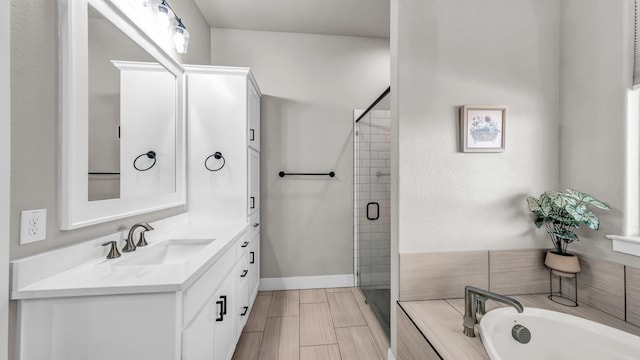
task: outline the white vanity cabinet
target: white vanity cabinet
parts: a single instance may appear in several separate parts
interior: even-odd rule
[[[228,277],[215,292],[206,302],[202,310],[190,323],[182,332],[182,360],[219,359],[230,359],[233,353],[237,339],[235,336],[235,315],[231,309],[236,301],[236,295],[233,291],[232,281],[232,277]]]
[[[183,290],[178,284],[175,291],[157,289],[154,284],[90,289],[64,295],[70,289],[51,290],[51,285],[60,284],[60,276],[49,280],[48,285],[38,285],[45,291],[52,291],[52,295],[18,295],[18,330],[18,360],[110,360],[114,359],[125,360],[151,359],[158,360],[228,360],[232,358],[234,350],[255,298],[249,295],[250,250],[255,248],[252,238],[255,234],[254,228],[245,226],[241,232],[235,236],[195,273],[193,278],[186,280]],[[69,278],[81,278],[83,273],[92,278],[128,273],[132,276],[143,276],[158,269],[150,267],[143,269],[139,266],[125,267],[119,266],[116,259],[96,264],[93,270],[78,270],[78,274]],[[141,248],[128,256],[135,256],[147,249]],[[165,277],[175,272],[171,269],[167,269]]]
[[[249,68],[186,65],[188,100],[188,197],[189,211],[192,216],[203,221],[214,219],[249,222],[250,226],[246,243],[237,248],[238,262],[233,271],[236,298],[234,311],[236,315],[236,335],[240,334],[246,322],[258,290],[260,278],[260,103],[261,92]],[[205,159],[218,151],[225,156],[224,166],[218,169],[222,162],[211,159],[206,165],[212,169],[205,168]]]
[[[249,166],[249,188],[248,193],[249,197],[248,212],[250,216],[255,213],[259,213],[260,205],[260,153],[250,147],[248,148]]]
[[[249,146],[255,150],[260,152],[260,95],[257,89],[253,87],[250,87],[248,93],[248,101],[249,121],[248,142]]]

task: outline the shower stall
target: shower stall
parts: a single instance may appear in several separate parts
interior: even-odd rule
[[[391,155],[390,157],[391,119],[389,98],[390,88],[388,88],[365,110],[354,110],[354,259],[356,282],[373,312],[388,336],[390,329],[390,183]]]

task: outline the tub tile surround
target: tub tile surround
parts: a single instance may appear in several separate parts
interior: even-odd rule
[[[464,299],[448,299],[446,300],[435,300],[400,302],[398,311],[406,313],[420,331],[429,341],[433,347],[443,359],[448,360],[466,359],[471,360],[489,360],[479,336],[472,338],[463,335],[462,328],[462,317],[464,313]],[[543,294],[536,295],[519,295],[513,297],[527,307],[536,307],[560,312],[584,318],[640,336],[640,328],[619,319],[599,310],[584,304],[576,308],[562,306],[551,301]],[[495,309],[504,305],[489,300],[487,304],[487,310]],[[479,333],[477,327],[475,333]]]
[[[549,273],[546,267],[543,266],[546,250],[541,249],[537,250],[511,250],[489,251],[489,265],[490,291],[496,292],[502,294],[530,294],[545,293],[549,291]]]
[[[454,298],[464,296],[464,285],[470,285],[487,289],[489,285],[489,256],[488,251],[470,251],[464,252],[421,253],[409,254],[400,254],[400,300],[403,301]]]
[[[626,316],[625,311],[625,266],[620,264],[583,255],[579,255],[581,267],[581,271],[578,275],[578,304],[586,304],[610,314],[620,319],[624,320]],[[572,299],[575,290],[573,280],[563,281],[563,293]]]
[[[544,264],[545,249],[527,249],[523,250],[504,250],[400,254],[400,302],[458,298],[463,297],[464,285],[472,285],[506,295],[549,294],[549,273]],[[640,327],[640,269],[585,255],[579,254],[582,270],[578,277],[578,300],[580,307],[596,309],[621,320]],[[562,281],[564,295],[572,296],[574,292],[573,281]],[[553,289],[558,290],[557,278],[553,277]]]
[[[627,266],[625,267],[626,275],[626,298],[627,306],[626,321],[640,327],[640,269]]]

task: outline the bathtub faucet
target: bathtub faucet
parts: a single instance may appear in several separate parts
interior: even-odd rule
[[[463,319],[464,331],[465,336],[475,337],[474,327],[477,322],[477,313],[479,309],[484,314],[484,302],[489,299],[508,305],[513,306],[520,314],[524,310],[522,305],[517,300],[495,293],[468,285],[465,288],[465,314]]]

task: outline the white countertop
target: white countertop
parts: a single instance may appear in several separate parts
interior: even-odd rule
[[[12,285],[11,300],[59,297],[86,296],[143,293],[172,292],[185,290],[217,260],[248,228],[247,222],[221,225],[183,224],[169,231],[165,229],[160,234],[157,229],[148,233],[149,246],[139,247],[136,251],[122,254],[120,258],[106,260],[103,255],[99,258],[84,263],[48,277],[38,274],[43,279],[35,282],[20,279],[37,278],[30,274],[21,276],[17,272],[21,271],[18,262],[30,262],[29,267],[23,266],[23,272],[33,272],[39,258],[43,263],[39,266],[47,266],[46,261],[51,262],[52,256],[46,254],[28,259],[16,261],[12,264]],[[118,266],[117,263],[129,257],[139,255],[148,249],[170,239],[212,239],[216,239],[185,262],[174,264],[152,265]],[[101,246],[94,240],[92,246]]]

